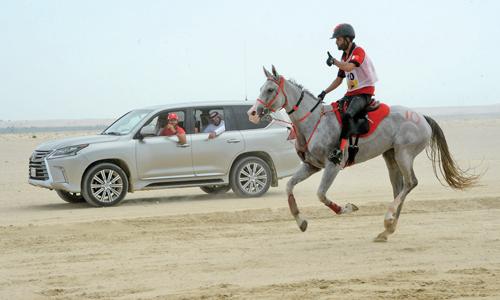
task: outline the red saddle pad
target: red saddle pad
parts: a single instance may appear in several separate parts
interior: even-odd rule
[[[361,137],[367,137],[373,133],[377,128],[380,123],[390,112],[390,107],[384,103],[380,103],[380,104],[379,108],[374,111],[368,112],[369,126],[370,127],[369,131],[365,134],[358,136]],[[331,104],[336,115],[338,121],[341,126],[343,124],[342,123],[340,115],[338,108],[338,102],[334,102]]]

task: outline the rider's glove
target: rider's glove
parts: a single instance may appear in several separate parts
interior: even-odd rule
[[[317,96],[319,98],[317,99],[323,100],[326,95],[326,93],[327,92],[323,91]]]
[[[328,57],[326,61],[326,63],[328,66],[332,66],[334,64],[335,60],[333,56],[331,55],[329,51],[327,51]]]

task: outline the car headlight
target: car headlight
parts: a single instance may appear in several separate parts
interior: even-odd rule
[[[58,149],[53,152],[47,159],[52,159],[64,157],[77,155],[79,151],[90,145],[88,144],[82,144],[80,145],[70,146]]]

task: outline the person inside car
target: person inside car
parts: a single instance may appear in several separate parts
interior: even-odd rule
[[[210,113],[209,120],[210,124],[205,128],[203,132],[205,133],[209,133],[209,139],[213,139],[221,134],[225,131],[225,124],[220,115],[217,111],[214,111]]]
[[[182,127],[178,125],[178,117],[176,113],[169,113],[167,117],[168,122],[167,123],[160,133],[160,136],[174,136],[174,135],[178,137],[179,143],[180,145],[186,144],[186,135],[185,131]]]

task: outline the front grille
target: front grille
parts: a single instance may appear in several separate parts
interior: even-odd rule
[[[52,151],[34,151],[34,152],[30,158],[29,163],[29,171],[28,169],[30,179],[41,180],[49,180],[47,168],[45,162],[45,157]],[[33,174],[32,172],[33,168],[35,173]],[[36,176],[31,176],[34,175]]]

